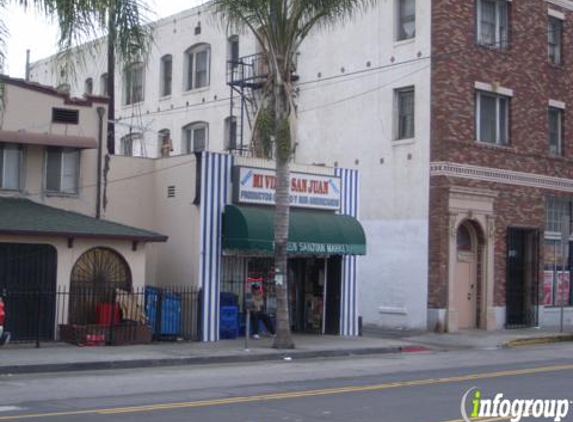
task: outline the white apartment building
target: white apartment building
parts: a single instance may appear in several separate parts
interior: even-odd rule
[[[410,0],[381,1],[362,16],[356,16],[351,22],[315,32],[304,42],[298,55],[298,109],[299,121],[295,162],[358,170],[360,176],[358,217],[367,235],[368,255],[358,258],[358,309],[365,326],[426,328],[427,315],[430,143],[431,17],[430,2]],[[231,89],[227,84],[228,60],[257,54],[257,45],[248,33],[228,34],[210,5],[206,4],[153,23],[154,41],[148,63],[117,70],[116,80],[117,154],[154,158],[161,156],[164,139],[171,139],[172,155],[184,155],[203,150],[222,153],[240,144],[240,103],[236,101],[231,113]],[[91,93],[105,94],[106,61],[104,50],[84,53],[87,65],[77,67],[73,75],[64,74],[54,56],[34,63],[30,71],[32,81],[56,86],[68,84],[73,94]],[[248,142],[248,124],[245,116],[244,143]],[[231,134],[234,121],[236,140]]]

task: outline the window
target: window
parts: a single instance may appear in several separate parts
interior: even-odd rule
[[[457,246],[458,252],[472,252],[472,240],[470,232],[465,223],[459,227],[457,234]]]
[[[84,90],[85,94],[93,94],[93,79],[91,78],[87,78],[85,81],[85,86]]]
[[[183,142],[184,140],[183,151],[189,154],[196,152],[200,152],[206,150],[208,142],[208,124],[202,122],[200,123],[194,123],[187,126],[183,128]]]
[[[415,138],[415,91],[413,87],[396,90],[397,127],[396,139],[398,140]]]
[[[50,192],[65,193],[78,193],[79,185],[79,174],[80,150],[73,148],[48,147],[46,154],[46,191]]]
[[[237,141],[237,119],[234,117],[229,117],[225,119],[224,125],[225,131],[224,137],[225,141],[225,150],[234,150],[238,148]]]
[[[561,64],[561,52],[563,23],[561,20],[554,17],[549,17],[548,22],[548,57],[551,64],[557,65]]]
[[[134,156],[135,149],[135,145],[139,140],[139,145],[141,148],[141,140],[143,139],[143,135],[140,133],[131,133],[122,137],[120,141],[121,145],[121,155],[128,156]]]
[[[231,36],[228,41],[228,61],[230,62],[230,66],[234,69],[234,68],[238,67],[240,58],[239,45],[239,36]]]
[[[173,64],[172,55],[164,55],[161,60],[161,67],[160,71],[161,77],[161,93],[160,91],[161,96],[168,96],[172,94],[172,66]]]
[[[21,167],[23,159],[23,155],[21,147],[19,145],[11,144],[6,144],[0,143],[0,189],[5,190],[21,190]]]
[[[158,137],[160,152],[160,156],[164,158],[170,156],[171,152],[173,152],[173,148],[172,143],[170,131],[169,129],[163,129],[158,132]]]
[[[202,88],[208,86],[210,83],[210,46],[207,44],[201,44],[191,48],[186,51],[185,56],[186,75],[185,86],[185,91]]]
[[[476,139],[480,142],[503,145],[509,144],[509,132],[508,128],[509,114],[509,98],[504,96],[477,91],[476,100]]]
[[[549,145],[550,153],[556,155],[561,155],[563,152],[562,140],[563,129],[562,131],[563,119],[563,110],[554,107],[550,107],[548,115],[549,125]]]
[[[124,101],[125,105],[131,105],[143,101],[144,97],[144,71],[142,63],[138,63],[132,65],[127,68],[124,74]]]
[[[555,198],[551,197],[547,199],[546,214],[546,231],[556,233],[560,233],[562,228],[562,222],[564,217],[570,217],[571,213],[571,208],[570,201],[560,198]]]
[[[101,95],[106,96],[108,96],[108,75],[109,74],[105,73],[101,75],[100,80],[100,91]]]
[[[477,42],[481,45],[502,49],[507,48],[508,44],[509,21],[508,17],[509,7],[506,0],[478,0],[477,5]]]
[[[398,0],[397,7],[397,21],[398,25],[397,30],[397,41],[405,40],[415,38],[415,21],[416,13],[415,15],[416,1],[414,0]]]

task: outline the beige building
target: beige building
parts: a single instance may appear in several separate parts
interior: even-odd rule
[[[167,238],[159,234],[100,219],[105,197],[106,166],[101,145],[106,138],[107,98],[89,96],[82,99],[74,99],[51,88],[11,78],[3,78],[5,101],[1,116],[0,139],[0,289],[13,292],[32,291],[50,292],[59,289],[71,294],[78,289],[96,287],[109,287],[130,290],[146,285],[146,243],[151,242],[165,242]],[[26,304],[20,303],[11,309],[8,299],[8,318],[15,312],[28,313]],[[21,323],[14,337],[26,339],[26,324]],[[55,303],[45,303],[43,311],[55,315]],[[53,336],[54,327],[46,326],[45,337]]]

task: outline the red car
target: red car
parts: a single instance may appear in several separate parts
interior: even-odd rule
[[[5,306],[3,301],[1,297],[0,298],[0,346],[4,345],[8,343],[10,339],[10,333],[6,332],[4,332],[5,314]]]

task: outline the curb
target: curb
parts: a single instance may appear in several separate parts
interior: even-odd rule
[[[564,335],[548,336],[544,336],[538,337],[517,339],[508,341],[503,344],[504,347],[511,348],[525,346],[547,344],[561,342],[568,342],[573,341],[573,334],[562,334]]]
[[[196,357],[169,358],[126,360],[61,363],[36,364],[24,365],[10,365],[0,366],[0,375],[63,372],[88,371],[123,369],[149,368],[191,365],[225,364],[234,363],[246,363],[289,359],[298,360],[357,356],[408,352],[408,346],[395,346],[390,347],[308,351],[279,352],[255,354]]]

